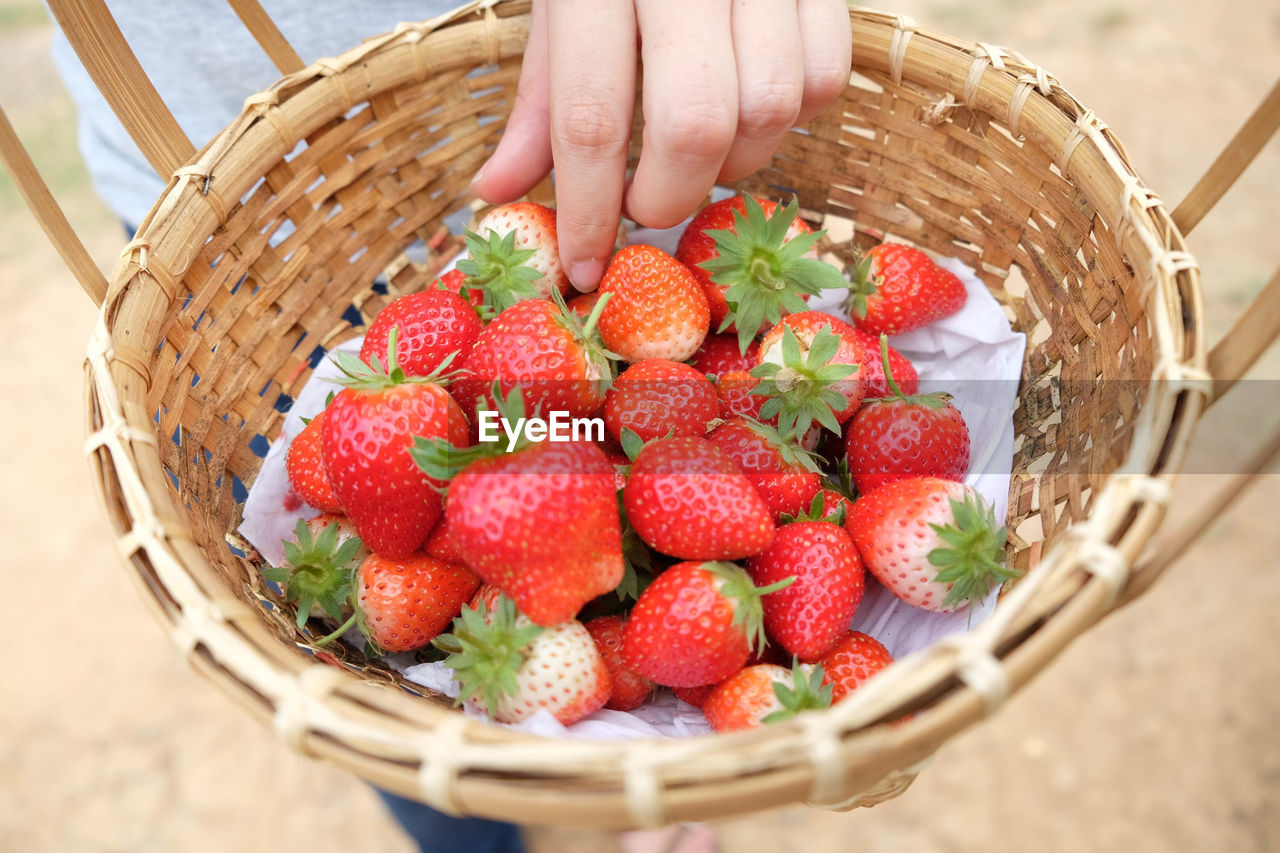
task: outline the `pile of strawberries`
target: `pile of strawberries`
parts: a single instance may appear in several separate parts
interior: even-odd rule
[[[752,727],[839,700],[892,660],[881,643],[848,627],[867,586],[865,572],[912,606],[947,612],[980,600],[1012,574],[1001,565],[1005,530],[979,495],[961,482],[970,464],[968,427],[946,394],[919,395],[916,371],[886,340],[953,313],[966,301],[963,284],[916,249],[884,242],[845,271],[817,257],[819,237],[789,206],[740,195],[705,207],[685,229],[674,257],[648,244],[617,250],[597,292],[564,301],[570,286],[558,262],[554,211],[528,202],[493,208],[466,234],[467,256],[428,289],[396,299],[373,319],[359,355],[335,352],[341,387],[288,447],[287,469],[292,490],[322,515],[298,524],[283,565],[265,572],[297,606],[300,629],[313,617],[342,623],[315,644],[330,643],[358,625],[371,653],[428,650],[453,670],[464,700],[500,722],[518,722],[545,708],[566,725],[602,707],[634,709],[663,686],[702,709],[717,730]],[[807,299],[833,287],[847,292],[848,321],[808,309]]]

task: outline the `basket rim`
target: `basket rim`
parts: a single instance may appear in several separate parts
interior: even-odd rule
[[[1105,187],[1113,206],[1098,205],[1141,283],[1158,361],[1128,460],[1097,493],[1089,514],[1044,551],[1039,561],[978,628],[901,659],[848,700],[828,710],[755,731],[672,740],[609,741],[555,740],[504,730],[365,681],[350,671],[304,660],[291,648],[270,649],[253,628],[260,615],[224,592],[169,495],[147,489],[142,473],[162,470],[145,401],[150,380],[146,349],[123,330],[171,299],[193,253],[227,218],[253,181],[324,120],[328,105],[367,99],[420,75],[520,55],[527,30],[527,0],[471,3],[445,19],[401,26],[336,58],[321,61],[248,99],[243,113],[178,172],[121,255],[90,346],[87,367],[89,453],[108,514],[120,537],[120,551],[185,655],[301,752],[327,759],[383,786],[451,812],[506,818],[523,810],[534,815],[572,814],[574,821],[612,826],[647,826],[726,815],[725,798],[736,795],[742,804],[790,801],[846,806],[901,788],[940,743],[995,709],[1122,598],[1135,559],[1163,519],[1172,483],[1208,394],[1198,275],[1181,235],[1157,197],[1142,184],[1116,136],[1048,73],[1013,51],[963,41],[917,26],[907,17],[852,8],[856,66],[945,93],[936,105],[939,121],[958,105],[979,110],[1054,156],[1064,177],[1087,175]],[[539,781],[576,786],[573,806],[561,810],[536,790]],[[928,707],[900,726],[882,723],[922,702]]]

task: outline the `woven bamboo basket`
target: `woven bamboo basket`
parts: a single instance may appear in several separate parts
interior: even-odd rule
[[[240,118],[196,153],[145,86],[101,83],[157,168],[173,179],[105,281],[31,179],[26,182],[37,214],[102,311],[85,366],[89,457],[123,560],[186,659],[295,749],[445,811],[522,822],[634,827],[717,818],[800,801],[829,809],[874,804],[902,793],[941,743],[993,711],[1103,615],[1146,589],[1181,546],[1174,540],[1143,563],[1139,559],[1165,516],[1173,481],[1200,413],[1214,394],[1203,333],[1197,269],[1175,218],[1138,177],[1114,133],[1045,71],[1012,51],[960,42],[892,15],[852,9],[855,76],[837,104],[784,141],[770,165],[733,188],[769,196],[798,195],[804,216],[818,227],[849,220],[971,265],[1029,341],[1022,373],[1006,559],[1025,573],[986,621],[967,633],[900,660],[843,704],[759,731],[676,740],[609,742],[547,740],[470,720],[437,697],[355,654],[319,655],[237,537],[242,493],[319,354],[350,337],[390,299],[424,284],[428,270],[401,257],[411,244],[438,240],[446,216],[473,204],[468,182],[499,139],[514,95],[528,24],[528,2],[474,3],[443,19],[411,25],[304,68],[254,2],[234,5],[287,75],[268,91],[250,97]],[[51,4],[77,45],[91,70],[114,66],[136,85],[139,75],[100,2],[64,0]],[[1214,352],[1226,376],[1238,376],[1277,331],[1266,318],[1229,352]],[[1234,177],[1218,174],[1178,211],[1189,228]],[[29,174],[29,164],[6,143],[10,170]]]

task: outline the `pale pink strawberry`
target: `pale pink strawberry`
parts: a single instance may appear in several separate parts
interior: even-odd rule
[[[457,265],[467,274],[469,286],[486,288],[486,304],[501,311],[518,299],[537,297],[548,299],[555,293],[565,294],[571,286],[562,268],[559,257],[555,210],[533,202],[515,202],[497,206],[484,213],[477,222],[474,234],[486,247],[481,251],[468,234],[469,258]],[[509,244],[506,252],[492,252],[492,247]],[[519,266],[536,271],[536,276],[520,273]],[[520,285],[519,280],[532,286],[532,293]]]
[[[993,508],[972,488],[956,481],[917,476],[883,485],[856,500],[845,524],[867,568],[892,593],[909,604],[933,611],[950,611],[982,601],[995,588],[1018,573],[1001,565],[1005,540],[1005,528],[996,522]]]
[[[803,711],[827,708],[832,702],[832,689],[823,684],[821,669],[801,664],[791,669],[771,664],[748,666],[714,687],[701,706],[711,728],[721,732],[755,728],[788,719]]]
[[[502,595],[492,613],[464,607],[451,632],[437,639],[436,646],[450,653],[444,664],[453,669],[462,689],[458,700],[468,702],[497,722],[518,723],[545,709],[566,726],[602,708],[610,698],[612,681],[608,667],[585,625],[573,619],[548,627],[540,627],[518,612],[511,600]]]

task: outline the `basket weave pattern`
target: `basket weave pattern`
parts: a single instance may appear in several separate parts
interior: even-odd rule
[[[385,293],[371,284],[413,241],[437,239],[445,216],[473,202],[467,184],[498,140],[512,102],[528,25],[527,2],[476,3],[444,19],[400,28],[335,59],[322,60],[248,100],[243,115],[178,172],[114,270],[87,364],[89,453],[125,559],[185,655],[294,747],[445,810],[529,822],[549,821],[623,827],[719,817],[796,801],[834,807],[871,804],[902,792],[920,766],[948,737],[988,713],[1119,601],[1134,584],[1130,566],[1163,518],[1169,486],[1207,393],[1196,266],[1158,198],[1141,184],[1114,134],[1043,70],[1014,53],[921,30],[906,18],[853,10],[856,75],[840,102],[783,143],[771,165],[734,188],[772,197],[795,193],[805,217],[820,226],[848,220],[971,264],[1029,341],[1020,392],[1007,559],[1028,572],[978,629],[905,658],[837,707],[761,731],[641,744],[544,740],[471,721],[382,667],[353,658],[321,662],[251,558],[238,556],[236,480],[249,483],[320,352],[360,332],[352,308],[367,321],[393,296],[424,284],[425,273],[400,261]],[[910,710],[918,713],[904,725],[884,725]]]

